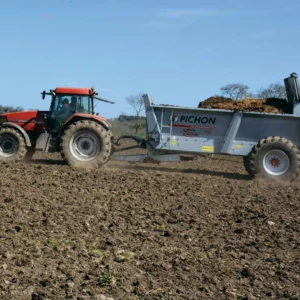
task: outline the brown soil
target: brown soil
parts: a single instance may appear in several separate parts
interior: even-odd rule
[[[247,111],[273,113],[291,113],[291,108],[289,104],[283,99],[279,99],[275,98],[264,99],[248,98],[240,100],[233,100],[229,98],[221,97],[211,97],[199,103],[198,107],[201,108],[225,109],[227,110],[242,111],[246,112]]]
[[[70,168],[62,163],[58,155],[37,153],[32,162],[12,165],[1,164],[0,233],[0,299],[105,299],[102,295],[116,299],[300,299],[300,190],[297,185],[263,184],[250,180],[244,169],[240,158],[224,156],[200,157],[195,161],[187,161],[179,163],[150,164],[140,163],[135,164],[110,162],[101,169],[88,171]]]

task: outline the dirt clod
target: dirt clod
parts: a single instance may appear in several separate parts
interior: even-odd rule
[[[271,221],[267,221],[267,224],[270,226],[274,226],[275,224],[275,222]]]

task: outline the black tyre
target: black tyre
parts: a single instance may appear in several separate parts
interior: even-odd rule
[[[97,168],[104,164],[109,160],[112,146],[110,136],[111,138],[111,133],[97,123],[92,121],[85,120],[83,121],[79,121],[69,126],[69,128],[64,132],[61,141],[62,156],[69,165],[74,167],[93,168]]]
[[[245,169],[248,173],[249,175],[254,176],[255,174],[255,170],[254,161],[251,159],[252,153],[248,154],[250,155],[244,156],[243,157],[243,161]]]
[[[244,163],[245,167],[249,174],[254,176],[258,178],[266,178],[276,180],[289,181],[293,181],[299,177],[300,171],[300,153],[296,145],[287,139],[279,136],[265,138],[258,142],[251,152],[248,156],[244,158]]]
[[[22,160],[25,156],[27,151],[26,152],[26,147],[24,139],[22,135],[17,131],[13,129],[9,128],[2,128],[0,131],[0,161],[5,162],[14,162]]]

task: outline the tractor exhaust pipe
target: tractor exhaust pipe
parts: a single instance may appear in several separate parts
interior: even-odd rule
[[[115,102],[101,98],[93,95],[92,97],[100,101],[107,102],[108,103],[115,104]]]

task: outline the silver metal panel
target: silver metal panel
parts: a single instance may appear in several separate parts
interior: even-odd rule
[[[146,94],[144,97],[145,108],[147,119],[147,138],[156,140],[159,138],[161,131],[161,130],[158,124],[159,121],[155,112],[154,113],[154,109],[151,104],[153,103],[152,98],[151,96]]]
[[[247,142],[243,140],[235,140],[231,145],[231,147],[229,148],[227,153],[233,155],[244,155],[242,156],[249,154],[257,142],[258,141],[252,142]]]
[[[233,117],[229,127],[223,140],[223,145],[221,151],[223,153],[229,153],[232,146],[232,144],[235,138],[240,126],[243,113],[239,112],[236,112]]]
[[[258,141],[267,136],[281,136],[290,140],[300,147],[300,119],[298,115],[268,113],[246,112],[243,113],[225,110],[208,109],[190,108],[171,106],[154,105],[150,97],[145,97],[145,103],[148,128],[155,128],[155,132],[151,135],[153,139],[152,144],[157,150],[168,150],[176,152],[207,153],[226,153],[234,155],[247,155]],[[295,106],[296,112],[298,108],[300,115],[300,106]]]
[[[281,136],[286,138],[290,140],[299,146],[300,144],[300,118],[291,117],[287,115],[285,116],[268,116],[248,114],[244,114],[239,130],[237,134],[236,139],[241,141],[256,142],[263,138],[270,136]]]
[[[36,144],[35,149],[40,150],[41,150],[45,151],[47,143],[49,136],[49,134],[45,132],[46,133],[41,133],[38,138],[36,142]]]
[[[300,102],[297,102],[294,106],[294,115],[296,116],[300,116]]]

